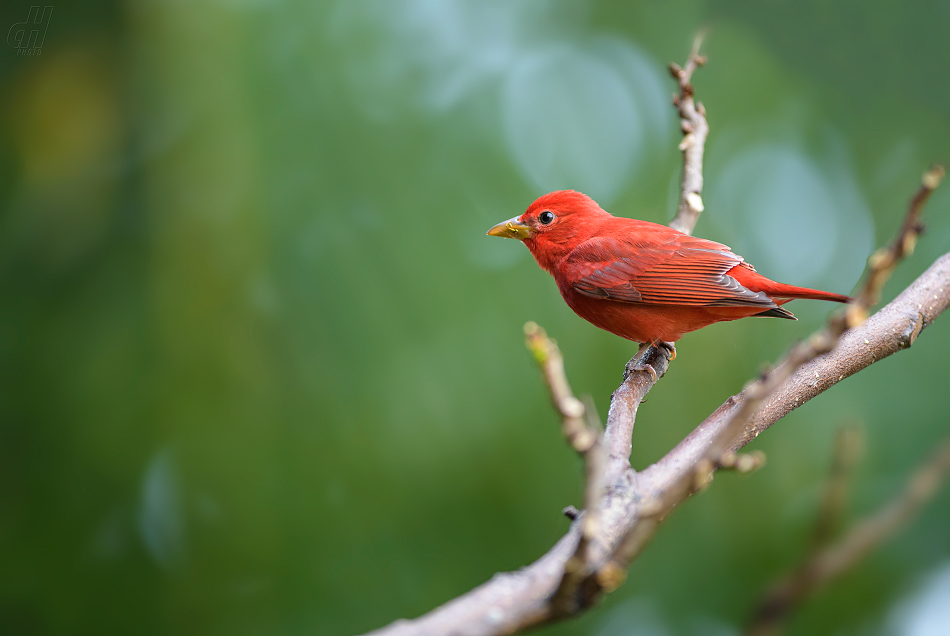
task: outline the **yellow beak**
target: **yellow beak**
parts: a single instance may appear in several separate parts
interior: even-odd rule
[[[524,224],[520,221],[520,217],[514,217],[510,219],[494,226],[487,232],[487,235],[523,240],[530,236],[530,227]]]

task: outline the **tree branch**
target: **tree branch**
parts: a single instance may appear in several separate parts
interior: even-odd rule
[[[816,517],[810,548],[813,553],[822,549],[830,543],[838,529],[844,514],[850,478],[863,448],[863,437],[859,428],[852,425],[846,425],[838,429],[835,440],[832,462]]]
[[[934,172],[915,198],[898,240],[891,250],[871,259],[873,265],[864,292],[846,314],[832,319],[826,330],[793,349],[787,360],[719,408],[661,460],[638,474],[630,466],[631,439],[637,410],[644,396],[668,368],[670,350],[663,346],[644,347],[626,366],[623,383],[613,395],[604,436],[599,438],[584,419],[585,409],[569,390],[559,351],[535,324],[526,326],[528,343],[542,367],[567,439],[585,459],[587,514],[577,516],[568,533],[542,558],[517,572],[498,574],[486,583],[419,618],[395,623],[373,633],[378,636],[447,634],[466,636],[508,634],[581,612],[624,581],[627,565],[643,549],[670,510],[707,482],[717,467],[750,469],[762,463],[761,455],[738,458],[733,454],[778,419],[837,382],[876,361],[910,346],[921,331],[950,304],[950,253],[942,257],[894,301],[861,325],[895,263],[913,247],[919,227],[915,216],[940,177]],[[691,75],[702,63],[698,37],[685,68],[670,67],[680,84],[680,94],[674,100],[682,118],[684,165],[680,206],[671,226],[689,234],[702,210],[702,151],[708,129],[701,104],[694,104]],[[603,460],[588,455],[594,447],[602,447]],[[604,469],[595,470],[600,460]]]
[[[744,445],[783,416],[847,377],[899,351],[909,348],[920,334],[950,305],[950,257],[950,253],[942,256],[898,297],[862,324],[846,333],[835,350],[803,366],[777,391],[768,398],[749,424],[749,429],[735,444],[736,449]],[[482,636],[514,633],[520,629],[553,620],[549,600],[561,581],[566,562],[574,552],[580,535],[580,523],[575,521],[568,533],[547,553],[534,563],[516,572],[498,574],[484,584],[417,619],[399,621],[373,633],[379,636],[437,635]],[[600,535],[593,545],[601,555],[622,538],[640,515],[641,500],[635,499],[663,486],[667,473],[686,471],[702,454],[711,436],[727,424],[729,416],[743,400],[743,393],[731,398],[661,460],[642,472],[624,471],[617,480],[610,480],[600,507],[602,517]],[[653,378],[647,373],[629,374],[613,397],[605,437],[605,445],[608,449],[608,471],[614,462],[613,449],[625,447],[628,430],[632,433],[636,408],[645,393],[642,389]],[[650,348],[660,359],[654,359],[661,368],[666,357],[655,348]],[[653,523],[659,522],[654,513]]]
[[[417,636],[426,635],[483,636],[513,633],[563,616],[563,608],[556,611],[552,599],[562,583],[568,561],[576,554],[582,533],[583,515],[575,520],[567,534],[559,540],[549,552],[532,564],[516,572],[496,574],[491,580],[417,619],[397,621],[372,633],[378,636]],[[605,491],[598,508],[600,513],[599,534],[590,545],[588,562],[603,561],[604,544],[623,532],[633,494],[633,472],[629,465],[630,440],[638,406],[658,378],[664,375],[668,367],[666,351],[661,347],[650,347],[628,362],[624,380],[613,396],[603,443],[608,451],[605,474],[610,485]],[[588,607],[594,600],[587,589],[580,589],[573,599],[576,613]]]
[[[582,518],[580,536],[573,553],[566,563],[561,581],[552,598],[552,612],[556,615],[568,615],[577,611],[576,597],[579,585],[589,573],[589,561],[588,546],[598,533],[600,516],[599,508],[604,482],[604,450],[599,421],[591,421],[591,413],[582,402],[573,395],[564,371],[563,357],[557,346],[535,322],[528,322],[524,328],[527,345],[541,368],[550,391],[553,403],[561,418],[563,435],[583,460],[585,467],[585,511]]]
[[[687,234],[691,233],[704,207],[702,198],[703,180],[703,161],[704,147],[709,128],[702,103],[694,102],[694,90],[691,82],[693,71],[706,63],[706,58],[698,53],[704,37],[702,32],[696,36],[689,58],[683,68],[672,62],[669,69],[673,77],[678,82],[680,93],[673,96],[673,104],[678,110],[681,121],[681,129],[684,135],[679,147],[683,154],[683,168],[677,213],[669,226]]]
[[[818,590],[854,567],[870,552],[895,534],[915,517],[926,503],[934,496],[950,470],[950,440],[946,440],[932,457],[914,472],[902,492],[893,500],[873,514],[854,524],[841,540],[834,544],[812,552],[797,569],[775,584],[760,601],[747,632],[751,636],[767,636],[779,633],[784,622],[790,613]]]

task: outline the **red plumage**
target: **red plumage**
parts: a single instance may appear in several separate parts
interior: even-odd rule
[[[571,190],[551,192],[537,199],[522,215],[494,227],[488,234],[522,239],[542,268],[552,274],[565,301],[578,315],[606,331],[637,342],[677,341],[684,334],[713,323],[757,315],[794,318],[782,305],[796,298],[803,298],[847,302],[848,296],[777,283],[761,275],[725,245],[687,235],[666,226],[638,220],[611,216],[586,195]]]

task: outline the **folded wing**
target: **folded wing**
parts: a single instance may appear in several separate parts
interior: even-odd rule
[[[674,305],[760,308],[762,312],[779,307],[765,292],[755,292],[743,286],[729,272],[737,267],[753,269],[726,246],[715,242],[676,233],[653,241],[637,244],[610,237],[594,238],[575,248],[559,268],[568,276],[574,290],[588,297],[638,303]]]

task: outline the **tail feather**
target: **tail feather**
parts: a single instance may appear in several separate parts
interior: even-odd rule
[[[798,319],[788,310],[781,307],[776,307],[753,315],[755,316],[783,318],[785,319],[796,320]]]
[[[849,297],[844,295],[807,288],[788,285],[772,282],[771,289],[762,289],[779,304],[795,299],[806,299],[823,300],[843,303],[847,303],[853,300]]]
[[[807,299],[824,300],[842,303],[850,302],[851,298],[844,295],[807,288],[789,285],[770,280],[751,269],[742,266],[743,264],[732,269],[727,273],[746,288],[756,292],[764,292],[778,304],[783,304],[794,299]]]

